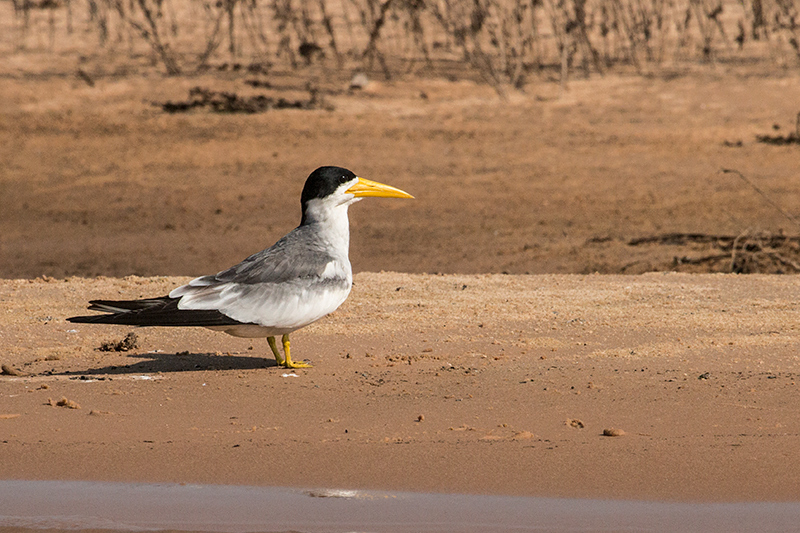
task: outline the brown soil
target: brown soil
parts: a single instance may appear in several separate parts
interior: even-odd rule
[[[0,79],[0,157],[4,165],[0,188],[0,277],[123,275],[201,275],[222,269],[271,244],[299,222],[299,192],[308,173],[323,163],[345,166],[363,176],[400,187],[417,196],[414,202],[374,200],[352,208],[352,258],[355,271],[391,270],[422,273],[638,273],[653,270],[795,272],[800,264],[798,241],[771,242],[782,230],[791,237],[800,232],[791,214],[800,212],[800,183],[797,179],[798,146],[758,143],[756,135],[794,132],[800,74],[718,66],[671,78],[610,76],[573,81],[563,95],[556,84],[538,83],[502,102],[491,88],[473,83],[422,79],[392,83],[371,82],[364,91],[347,92],[347,80],[333,75],[319,82],[323,108],[270,110],[262,113],[216,113],[204,107],[186,113],[166,114],[160,104],[185,100],[193,86],[250,97],[308,101],[305,79],[272,74],[268,88],[248,86],[252,74],[224,72],[181,78],[150,76],[96,78],[92,87],[79,78],[15,74]],[[707,237],[703,239],[653,240],[632,247],[631,240],[672,234]]]
[[[791,136],[799,106],[797,73],[720,65],[673,76],[631,77],[616,75],[571,81],[567,92],[542,81],[502,101],[491,88],[471,82],[421,79],[371,84],[351,93],[344,77],[321,78],[312,108],[220,113],[202,105],[183,113],[165,113],[162,104],[185,100],[193,86],[238,95],[234,102],[312,101],[304,79],[278,74],[253,85],[247,73],[215,72],[188,77],[92,75],[92,85],[67,67],[50,74],[27,74],[2,62],[0,90],[0,277],[27,279],[0,281],[0,477],[158,481],[348,487],[538,495],[697,500],[796,500],[798,493],[798,298],[794,276],[654,274],[628,276],[554,275],[682,270],[688,272],[797,272],[800,261],[795,214],[800,213],[797,145],[760,143],[757,135]],[[299,194],[307,173],[322,164],[337,164],[415,194],[414,201],[370,199],[351,208],[351,257],[357,276],[352,297],[337,314],[293,336],[294,356],[312,360],[315,368],[289,373],[273,367],[264,342],[236,339],[204,330],[138,329],[135,346],[124,342],[130,328],[70,325],[63,318],[82,313],[88,299],[160,296],[186,279],[124,276],[192,276],[216,272],[273,243],[299,222]]]
[[[336,314],[293,335],[294,357],[311,361],[315,367],[291,372],[275,367],[264,340],[237,339],[207,330],[136,329],[140,348],[127,352],[101,352],[102,343],[123,339],[131,328],[68,324],[63,317],[79,312],[89,298],[112,295],[126,298],[162,294],[187,278],[68,279],[0,282],[2,360],[29,375],[0,377],[0,478],[74,479],[257,484],[581,497],[694,500],[796,500],[800,490],[800,467],[795,459],[800,448],[798,330],[800,319],[795,278],[787,276],[652,274],[637,276],[492,275],[446,276],[365,273],[357,275],[352,296]],[[51,406],[59,399],[80,409]]]

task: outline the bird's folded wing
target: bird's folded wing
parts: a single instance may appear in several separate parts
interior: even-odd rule
[[[334,260],[328,251],[326,244],[320,240],[313,228],[301,225],[282,238],[271,247],[252,255],[236,265],[214,275],[198,278],[195,282],[202,280],[206,283],[212,281],[241,283],[245,284],[290,282],[295,280],[322,276],[329,263]]]
[[[350,288],[350,276],[349,265],[337,260],[328,253],[323,243],[318,242],[306,227],[301,226],[291,232],[270,248],[252,255],[240,263],[215,275],[199,277],[172,291],[169,297],[179,299],[178,308],[182,310],[216,310],[233,319],[245,323],[255,323],[268,326],[296,327],[317,319],[337,307]]]
[[[147,326],[217,326],[236,325],[240,322],[216,310],[183,310],[178,308],[176,299],[167,297],[150,299],[126,301],[94,300],[90,302],[90,310],[104,311],[106,314],[71,317],[66,320],[75,323],[96,323]]]

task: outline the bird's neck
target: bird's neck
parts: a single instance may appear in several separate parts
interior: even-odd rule
[[[331,209],[320,209],[310,210],[305,213],[301,224],[305,226],[313,225],[319,238],[326,242],[333,249],[346,258],[349,253],[349,222],[347,205],[341,205]]]

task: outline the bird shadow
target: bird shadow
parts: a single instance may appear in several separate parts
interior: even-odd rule
[[[125,357],[138,360],[128,365],[111,365],[83,370],[61,372],[60,375],[70,376],[87,375],[114,375],[183,372],[225,370],[244,370],[261,369],[277,366],[275,360],[256,356],[220,355],[213,353],[159,353],[148,352],[144,353],[132,353]]]

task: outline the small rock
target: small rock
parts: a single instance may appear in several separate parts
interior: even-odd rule
[[[581,421],[577,419],[567,419],[566,424],[567,425],[571,427],[579,429],[583,429],[586,425]]]
[[[535,436],[534,434],[528,431],[517,431],[511,438],[511,440],[526,440],[534,438]]]
[[[1,371],[0,374],[4,375],[20,377],[23,376],[29,375],[7,364],[2,364],[0,367]]]
[[[361,72],[356,72],[351,80],[349,88],[352,90],[361,90],[365,88],[369,83],[369,79],[365,73]]]
[[[620,429],[613,428],[603,429],[603,436],[613,437],[617,437],[622,436],[626,434],[626,432]]]
[[[100,351],[109,351],[126,352],[138,348],[138,336],[132,332],[127,334],[125,338],[118,342],[103,342],[98,349]]]
[[[64,397],[53,404],[56,406],[69,408],[70,409],[81,409],[80,405],[77,403]],[[53,405],[52,400],[49,400],[50,404]]]

